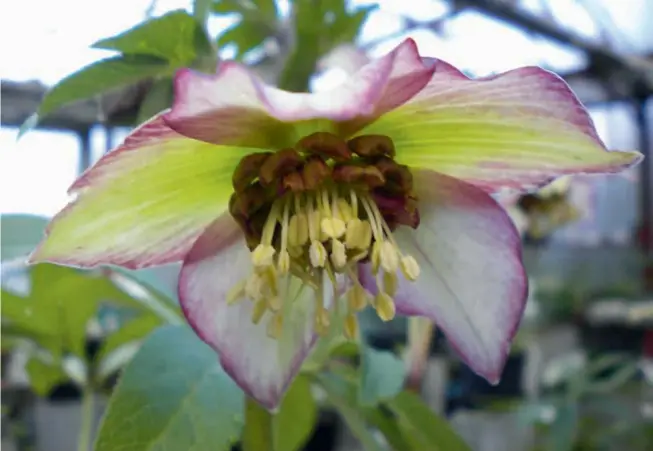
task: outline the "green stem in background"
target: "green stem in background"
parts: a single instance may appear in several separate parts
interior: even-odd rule
[[[414,317],[408,319],[408,347],[405,358],[408,372],[406,380],[406,388],[417,393],[421,392],[422,385],[427,363],[429,356],[429,352],[434,334],[435,328],[432,322],[428,318]]]
[[[77,449],[79,451],[89,451],[91,443],[95,415],[94,414],[94,392],[91,384],[87,384],[83,389],[82,398],[81,414],[79,436],[78,434]]]
[[[273,415],[254,400],[248,397],[245,402],[245,423],[242,441],[243,451],[274,451],[273,438],[273,430],[272,425]]]

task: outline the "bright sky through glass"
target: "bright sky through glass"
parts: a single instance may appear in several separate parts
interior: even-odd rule
[[[66,75],[111,53],[88,48],[95,40],[121,32],[145,19],[145,13],[152,4],[152,0],[115,0],[111,2],[97,0],[19,1],[3,1],[1,17],[0,40],[3,44],[2,78],[19,81],[36,79],[48,84],[54,83]],[[360,41],[362,45],[377,43],[368,49],[373,56],[383,54],[407,36],[415,38],[422,53],[442,58],[477,75],[481,75],[529,64],[545,65],[563,73],[585,65],[581,54],[532,37],[473,11],[465,11],[447,23],[439,36],[422,28],[402,35],[402,16],[415,21],[430,21],[448,12],[447,3],[434,0],[382,0],[380,9],[374,12],[364,27]],[[34,131],[16,144],[14,129],[0,132],[1,212],[28,212],[49,216],[64,205],[67,199],[65,191],[76,175],[78,142],[74,136]],[[190,0],[157,0],[153,12],[156,16],[176,8],[189,8]],[[342,80],[344,75],[335,71],[316,80],[314,89],[325,89]],[[596,33],[591,24],[580,15],[576,15],[575,31],[590,36]],[[232,23],[232,19],[213,19],[210,24],[211,32],[217,32]],[[564,7],[574,2],[554,1],[557,13],[564,14]],[[287,1],[280,1],[282,14],[287,14]],[[367,4],[371,1],[353,0],[351,6]],[[634,19],[622,12],[619,21]],[[378,39],[390,35],[394,36],[380,44]]]

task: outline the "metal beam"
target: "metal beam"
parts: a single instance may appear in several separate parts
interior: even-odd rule
[[[530,32],[534,32],[565,45],[571,46],[585,52],[591,60],[591,69],[610,81],[618,80],[630,88],[630,97],[635,86],[643,85],[650,96],[653,91],[653,64],[642,58],[624,56],[605,47],[594,43],[560,27],[551,21],[519,9],[512,5],[515,3],[502,0],[450,0],[454,7],[466,6],[476,9],[487,15],[508,23]]]

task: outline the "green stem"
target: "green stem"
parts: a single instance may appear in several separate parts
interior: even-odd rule
[[[94,423],[94,395],[92,387],[88,386],[84,388],[82,396],[81,417],[80,429],[78,438],[77,451],[89,451],[91,440],[92,431]]]
[[[274,451],[272,421],[273,417],[271,413],[261,406],[254,399],[247,398],[245,402],[245,424],[242,441],[243,451]]]

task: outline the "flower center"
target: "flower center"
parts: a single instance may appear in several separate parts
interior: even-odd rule
[[[336,308],[341,286],[348,286],[345,294],[347,309],[344,324],[344,334],[352,339],[358,332],[356,313],[371,303],[381,320],[388,321],[395,316],[394,296],[397,290],[397,274],[400,270],[407,280],[414,281],[419,275],[419,267],[414,257],[402,253],[393,235],[394,229],[401,224],[416,228],[419,224],[417,201],[412,190],[412,177],[408,168],[394,162],[394,145],[388,137],[377,135],[360,136],[347,142],[333,134],[319,132],[300,140],[295,147],[278,151],[252,154],[242,159],[233,176],[234,193],[230,202],[230,212],[244,232],[251,254],[253,266],[252,274],[232,288],[227,298],[230,304],[247,298],[254,303],[252,322],[259,323],[267,315],[268,336],[278,339],[283,329],[283,319],[285,315],[290,277],[298,278],[314,291],[316,300],[315,321],[317,333],[326,334],[330,325],[330,313],[324,301],[325,284],[331,283]],[[357,265],[368,261],[376,278],[377,295],[373,297],[364,289],[359,279]]]

